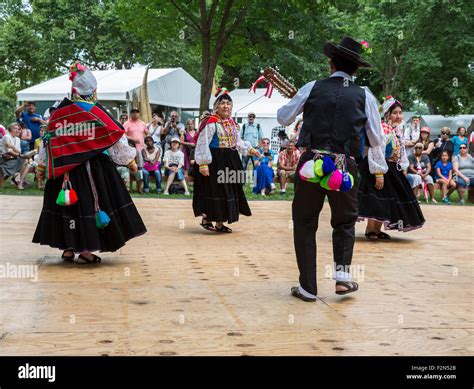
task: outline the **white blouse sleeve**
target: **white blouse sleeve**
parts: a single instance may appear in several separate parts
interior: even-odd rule
[[[203,165],[212,163],[212,156],[210,150],[209,145],[216,131],[216,123],[210,123],[212,124],[207,124],[199,135],[196,145],[195,152],[195,160],[198,165]]]
[[[250,150],[252,147],[250,143],[250,142],[242,140],[241,136],[240,135],[240,131],[238,131],[237,134],[237,138],[236,147],[237,149],[242,155],[246,156],[248,155]]]
[[[405,145],[405,140],[402,132],[400,147],[400,166],[402,169],[403,170],[407,170],[409,165],[408,157],[406,152]]]
[[[128,140],[125,133],[115,144],[108,149],[109,155],[112,160],[118,165],[122,166],[126,166],[135,158],[137,154],[136,149],[128,144]]]
[[[384,174],[388,171],[388,167],[385,158],[385,144],[374,147],[370,147],[368,151],[368,158],[369,170],[371,174],[380,173]]]

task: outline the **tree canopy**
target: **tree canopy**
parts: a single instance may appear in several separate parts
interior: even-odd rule
[[[251,1],[247,0],[152,0],[144,2],[139,0],[78,0],[74,2],[63,0],[32,0],[28,2],[5,2],[0,10],[0,101],[3,108],[14,104],[16,91],[65,72],[73,60],[80,60],[93,69],[126,68],[139,64],[155,67],[182,67],[202,83],[201,109],[207,107],[213,80],[229,88],[250,86],[264,68],[270,65],[275,66],[298,87],[309,81],[328,76],[328,62],[321,49],[325,41],[337,42],[345,35],[369,41],[371,53],[364,56],[374,67],[359,70],[357,82],[370,88],[379,99],[386,95],[394,95],[403,101],[408,109],[425,105],[431,113],[453,114],[473,112],[474,68],[473,3],[460,0],[425,0],[418,2],[403,0],[314,1],[290,0]],[[6,121],[9,114],[1,111],[0,121]]]

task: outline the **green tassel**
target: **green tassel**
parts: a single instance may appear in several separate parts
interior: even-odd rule
[[[60,206],[64,206],[65,204],[65,191],[63,188],[59,193],[58,198],[57,196],[56,204]]]

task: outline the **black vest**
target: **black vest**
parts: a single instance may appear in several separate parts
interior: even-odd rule
[[[304,106],[303,117],[304,122],[298,146],[314,149],[321,149],[353,156],[357,158],[362,155],[362,132],[367,119],[365,112],[365,90],[352,82],[341,77],[331,77],[316,82]]]

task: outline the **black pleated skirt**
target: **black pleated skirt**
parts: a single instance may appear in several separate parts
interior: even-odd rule
[[[378,191],[375,187],[375,176],[370,174],[367,157],[359,164],[360,176],[360,181],[358,191],[359,220],[368,219],[372,219],[385,223],[385,229],[393,230],[408,231],[419,228],[423,225],[425,220],[420,207],[411,187],[403,173],[397,169],[396,163],[388,162],[388,170],[384,177],[384,188]]]
[[[60,206],[55,203],[61,189],[63,180],[62,176],[48,181],[45,186],[43,208],[33,238],[33,242],[63,250],[70,249],[76,252],[90,251],[113,252],[124,246],[127,241],[146,232],[146,228],[112,160],[106,154],[102,154],[90,160],[91,171],[97,190],[100,209],[108,214],[111,220],[109,224],[103,229],[97,229],[95,222],[95,213],[94,200],[85,164],[80,165],[69,172],[69,178],[78,198],[78,202],[70,206]]]
[[[244,177],[242,163],[237,150],[226,148],[211,148],[212,161],[209,165],[209,176],[207,177],[199,173],[197,167],[194,176],[193,210],[195,216],[201,216],[205,213],[207,221],[232,223],[239,220],[239,214],[247,216],[251,216],[251,212],[243,190]],[[231,179],[235,177],[237,182]]]

